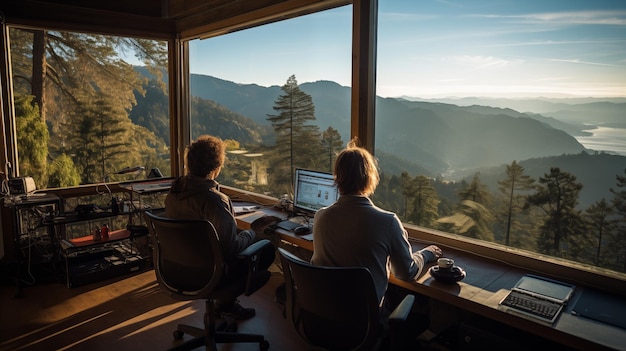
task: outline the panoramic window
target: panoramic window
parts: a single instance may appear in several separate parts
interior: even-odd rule
[[[38,189],[61,187],[145,178],[150,170],[157,168],[162,175],[169,175],[169,123],[167,89],[164,79],[167,65],[167,42],[142,39],[36,29],[10,28],[10,47],[14,89],[19,175],[32,177]]]
[[[623,60],[626,43],[626,8],[623,3],[600,1],[578,3],[557,1],[506,3],[496,1],[440,2],[382,1],[379,8],[377,79],[376,151],[383,177],[373,200],[382,207],[397,212],[405,223],[447,232],[620,272],[626,272],[626,125],[623,112],[626,108],[626,67]]]
[[[228,151],[226,164],[218,179],[222,184],[279,197],[293,197],[294,172],[297,167],[330,173],[336,152],[345,146],[350,136],[351,29],[352,23],[350,6],[320,12],[207,39],[190,41],[191,131],[192,139],[204,134],[216,135],[228,142]]]

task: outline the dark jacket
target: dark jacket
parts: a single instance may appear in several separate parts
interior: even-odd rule
[[[165,209],[166,217],[178,219],[206,219],[213,223],[220,239],[222,252],[226,261],[230,261],[241,251],[254,241],[255,233],[251,230],[238,232],[230,198],[219,190],[219,184],[214,180],[210,180],[192,175],[186,175],[175,180],[165,200]]]

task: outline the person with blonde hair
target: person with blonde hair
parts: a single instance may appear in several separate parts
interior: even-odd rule
[[[357,145],[357,140],[353,139],[348,143],[347,148],[340,152],[334,164],[334,177],[341,197],[332,205],[318,210],[314,217],[313,236],[314,251],[311,260],[312,264],[324,266],[360,266],[368,268],[373,276],[380,304],[382,308],[390,274],[401,280],[411,281],[419,277],[427,263],[435,262],[442,254],[441,248],[431,245],[414,253],[408,239],[408,233],[395,213],[377,207],[370,198],[380,182],[377,161],[369,151]]]

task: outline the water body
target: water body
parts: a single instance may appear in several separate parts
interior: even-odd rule
[[[599,126],[593,129],[584,130],[593,134],[590,136],[580,136],[575,138],[586,148],[597,151],[604,151],[608,153],[626,156],[626,128],[616,128]]]

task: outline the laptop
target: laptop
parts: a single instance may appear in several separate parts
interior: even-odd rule
[[[575,286],[570,284],[530,274],[527,274],[522,277],[505,297],[499,302],[498,309],[528,319],[547,325],[552,326],[575,291]]]

